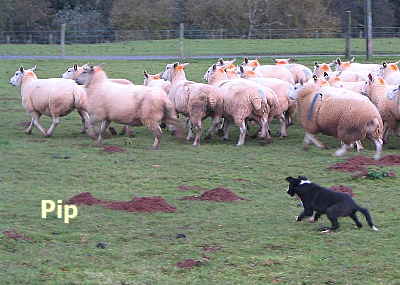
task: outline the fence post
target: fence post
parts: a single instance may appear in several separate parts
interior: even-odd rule
[[[352,22],[351,15],[351,11],[345,11],[347,14],[347,25],[346,42],[345,53],[347,58],[350,59],[351,57],[351,39],[352,27],[351,29]]]
[[[61,24],[60,39],[61,52],[61,56],[65,56],[65,38],[66,24],[64,23],[65,24]]]
[[[6,35],[6,43],[9,44],[11,43],[11,36],[10,35]]]
[[[372,7],[371,0],[364,0],[365,2],[365,28],[367,29],[366,32],[366,59],[369,60],[372,56],[373,51],[372,50]]]
[[[180,45],[180,58],[183,59],[184,59],[185,54],[184,53],[184,23],[180,23],[180,35],[179,37],[180,41],[179,39]]]
[[[53,43],[53,35],[51,31],[48,36],[48,42],[51,46]]]

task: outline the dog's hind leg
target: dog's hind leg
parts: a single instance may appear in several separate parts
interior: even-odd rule
[[[322,212],[318,212],[318,210],[313,217],[309,218],[309,222],[313,223],[318,221],[318,220],[322,214]]]
[[[357,219],[359,218],[357,217],[355,212],[354,211],[351,215],[350,213],[350,218],[352,218],[358,228],[361,228],[362,226],[361,222]]]
[[[375,231],[379,231],[377,227],[373,224],[372,219],[370,215],[368,210],[364,208],[360,207],[359,206],[357,210],[361,212],[365,217],[369,226]]]
[[[340,225],[339,225],[336,213],[336,205],[327,209],[326,213],[328,218],[329,219],[331,223],[331,227],[327,230],[325,231],[323,231],[323,233],[327,233],[328,232],[333,231],[339,228]]]

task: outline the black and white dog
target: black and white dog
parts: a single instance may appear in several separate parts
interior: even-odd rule
[[[301,221],[304,217],[313,216],[315,210],[314,222],[323,214],[326,214],[331,223],[331,227],[322,232],[328,232],[339,228],[338,217],[348,217],[352,218],[358,228],[363,227],[356,215],[356,211],[360,211],[365,217],[368,224],[373,230],[378,231],[378,229],[374,226],[368,210],[357,205],[350,195],[343,193],[333,191],[311,182],[304,176],[298,176],[298,178],[288,177],[286,179],[289,183],[289,187],[287,193],[291,196],[297,195],[301,199],[304,209],[297,218],[297,221]]]

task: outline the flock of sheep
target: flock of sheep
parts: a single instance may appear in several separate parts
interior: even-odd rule
[[[109,79],[102,67],[87,65],[68,68],[61,78],[38,79],[35,73],[35,68],[25,70],[21,66],[10,80],[11,84],[20,88],[23,106],[32,118],[26,133],[30,134],[35,125],[45,136],[51,136],[61,117],[66,115],[76,109],[82,118],[82,132],[97,140],[96,144],[102,144],[104,133],[112,121],[124,125],[123,133],[131,133],[129,126],[145,126],[152,131],[155,137],[152,148],[159,148],[162,131],[160,125],[164,124],[178,136],[183,136],[186,127],[188,140],[193,140],[193,146],[199,146],[203,128],[202,121],[208,117],[212,118],[211,126],[207,131],[206,137],[211,138],[218,130],[223,129],[224,139],[228,139],[230,126],[233,122],[241,130],[237,146],[243,145],[248,131],[248,122],[253,120],[259,128],[255,135],[267,142],[271,141],[269,124],[276,118],[280,123],[280,137],[288,136],[287,128],[292,124],[297,113],[300,124],[305,129],[304,148],[312,143],[323,149],[324,145],[314,135],[320,133],[335,137],[341,141],[341,146],[334,154],[341,156],[355,144],[358,151],[363,148],[361,141],[366,138],[372,140],[376,147],[375,160],[380,158],[383,144],[391,133],[400,134],[397,123],[400,119],[399,89],[400,79],[399,62],[378,64],[362,64],[351,61],[344,62],[339,59],[331,63],[315,63],[313,71],[304,65],[291,63],[291,59],[275,59],[275,65],[261,65],[257,59],[252,60],[246,59],[238,66],[232,61],[219,60],[206,71],[204,78],[208,83],[199,83],[187,80],[184,70],[187,64],[168,64],[163,72],[153,75],[144,72],[144,85],[137,85],[126,79]],[[52,124],[47,131],[38,121],[42,114],[52,118]],[[186,126],[177,118],[178,114],[187,117]]]

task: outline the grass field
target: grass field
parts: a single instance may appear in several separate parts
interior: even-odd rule
[[[328,165],[344,160],[331,155],[338,142],[332,138],[320,136],[332,149],[320,150],[313,147],[306,153],[301,149],[303,132],[297,125],[289,129],[289,138],[282,140],[275,138],[272,144],[264,146],[250,139],[240,148],[235,146],[238,130],[234,128],[230,141],[224,142],[217,138],[196,148],[165,133],[159,151],[148,150],[154,138],[147,129],[137,128],[136,138],[117,136],[104,141],[106,145],[115,145],[127,149],[124,153],[107,154],[100,148],[92,147],[90,138],[79,133],[80,120],[76,113],[62,119],[52,138],[43,138],[35,128],[31,136],[25,135],[19,123],[29,119],[21,107],[19,91],[6,83],[20,64],[28,67],[38,64],[38,76],[42,78],[59,76],[72,61],[2,61],[0,73],[0,217],[0,284],[250,284],[292,284],[391,285],[400,284],[400,269],[399,178],[387,178],[375,180],[351,178],[350,174],[327,170]],[[294,219],[301,209],[296,206],[297,202],[286,194],[287,184],[284,178],[290,175],[306,175],[313,181],[328,186],[341,184],[352,187],[358,202],[369,209],[380,232],[374,232],[367,227],[363,217],[364,228],[357,230],[350,219],[341,219],[341,229],[335,233],[323,235],[318,232],[318,227],[329,224],[324,216],[316,225],[305,222],[297,223]],[[178,209],[176,213],[147,214],[116,211],[97,206],[80,206],[78,217],[67,225],[53,215],[46,219],[41,219],[41,200],[65,200],[86,190],[102,200],[128,200],[135,196],[161,196]],[[123,62],[123,61],[106,62],[105,68],[111,77],[128,78],[137,83],[142,82],[142,69],[159,72],[166,62],[154,61]],[[181,191],[176,188],[181,185],[198,186],[209,189],[222,186],[249,200],[229,203],[178,200],[183,196],[199,194],[199,191]],[[212,61],[192,61],[187,68],[188,78],[198,81]],[[188,258],[204,260],[204,265],[190,269],[179,269],[174,264]],[[1,232],[12,229],[33,239],[29,241],[8,239]],[[398,154],[400,147],[398,139],[394,137],[385,149],[385,154]],[[328,61],[333,58],[308,58],[300,61],[309,65],[315,60]],[[222,248],[212,253],[202,251],[205,245]],[[373,156],[373,146],[366,141],[367,150],[364,155]],[[95,246],[100,242],[108,244],[104,250]],[[393,171],[399,176],[399,167],[388,167]],[[187,235],[185,239],[176,239],[178,233]],[[43,118],[43,125],[49,126],[50,120]],[[70,159],[56,159],[65,156]]]
[[[327,38],[311,39],[285,39],[263,40],[230,39],[218,40],[190,40],[188,39],[184,41],[184,56],[226,54],[301,54],[315,54],[324,53],[329,54],[336,53],[343,54],[345,49],[345,39]],[[124,55],[139,55],[143,56],[150,55],[180,55],[180,44],[178,40],[157,40],[153,41],[135,41],[105,44],[84,44],[66,45],[65,50],[65,55],[79,56],[84,55],[96,55],[100,56],[109,55],[119,56]],[[61,51],[59,45],[8,45],[4,44],[0,46],[0,55],[60,55]],[[400,38],[378,38],[373,41],[374,52],[379,53],[398,53],[398,47],[400,43]],[[355,54],[365,54],[365,39],[352,39],[352,49]]]

